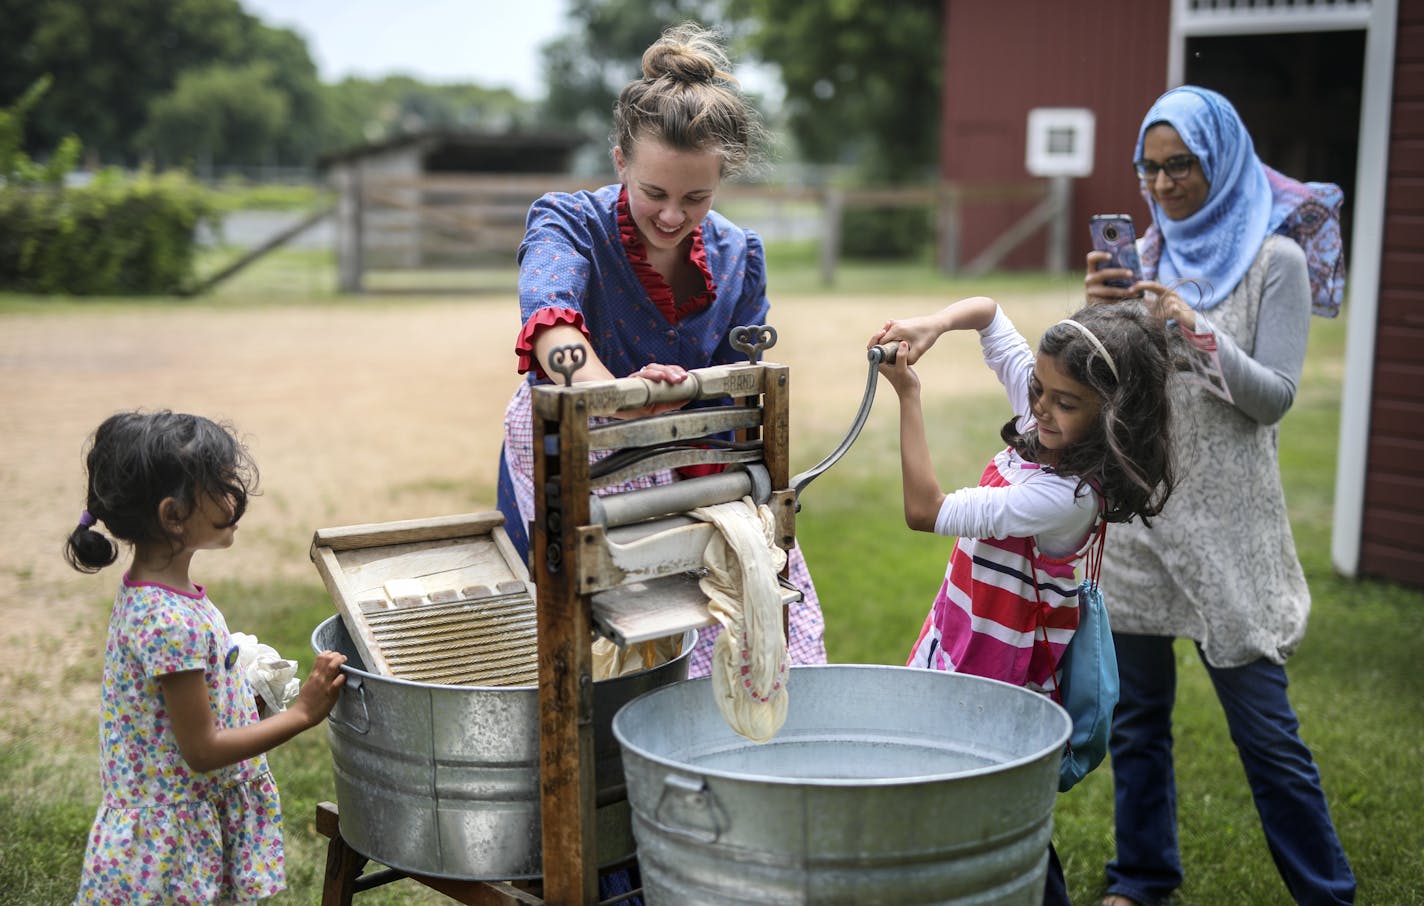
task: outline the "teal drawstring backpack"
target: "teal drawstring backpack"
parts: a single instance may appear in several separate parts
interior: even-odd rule
[[[1119,678],[1114,645],[1104,600],[1098,584],[1105,541],[1106,522],[1100,521],[1096,534],[1085,555],[1086,575],[1078,587],[1079,625],[1060,659],[1054,698],[1070,715],[1072,728],[1060,768],[1059,792],[1066,792],[1101,763],[1107,752],[1113,712],[1119,698]]]

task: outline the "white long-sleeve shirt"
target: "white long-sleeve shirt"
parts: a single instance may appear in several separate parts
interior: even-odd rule
[[[1064,557],[1081,548],[1098,512],[1097,494],[1087,487],[1076,495],[1079,478],[1041,469],[1024,472],[1016,468],[1025,461],[1009,449],[1001,454],[1014,474],[1024,474],[1024,479],[1001,487],[976,486],[963,488],[947,495],[936,518],[936,534],[980,538],[1034,537],[1042,554],[1052,557]],[[989,325],[979,332],[984,360],[1000,379],[1022,431],[1033,425],[1028,389],[1035,363],[1035,353],[1001,308]]]

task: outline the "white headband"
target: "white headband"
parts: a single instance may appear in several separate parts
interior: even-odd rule
[[[1064,319],[1056,323],[1060,325],[1070,325],[1078,331],[1089,340],[1107,364],[1115,379],[1121,382],[1115,363],[1102,343],[1088,327],[1072,319]]]

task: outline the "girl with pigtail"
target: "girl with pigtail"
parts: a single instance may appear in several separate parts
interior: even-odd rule
[[[230,548],[257,474],[242,444],[225,428],[201,416],[159,411],[113,414],[98,427],[88,449],[86,506],[64,549],[67,562],[82,572],[96,572],[119,559],[115,538],[132,546],[132,557],[122,579],[110,619],[101,690],[100,761],[103,798],[88,839],[76,904],[186,903],[231,905],[270,897],[285,888],[281,803],[264,753],[321,722],[334,706],[343,682],[341,653],[323,651],[291,704],[268,702],[277,713],[259,720],[258,703],[239,661],[239,646],[203,586],[192,581],[190,565],[197,552]]]

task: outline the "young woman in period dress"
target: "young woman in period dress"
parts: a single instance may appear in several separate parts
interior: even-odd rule
[[[757,119],[728,72],[729,64],[712,34],[692,24],[670,29],[644,53],[641,77],[626,85],[615,105],[612,156],[619,182],[594,191],[546,194],[531,207],[519,253],[522,326],[515,343],[519,371],[528,375],[513,395],[505,417],[498,497],[511,539],[527,559],[527,528],[534,516],[531,385],[550,379],[549,353],[562,345],[582,344],[590,354],[573,378],[577,382],[632,376],[677,383],[692,369],[745,360],[730,344],[729,333],[737,326],[766,324],[769,316],[765,255],[760,238],[711,209],[721,181],[747,167],[761,134]],[[788,645],[793,664],[826,663],[820,603],[799,547],[789,552],[788,575],[804,597],[790,608]],[[688,664],[692,676],[706,675],[719,626],[704,630]],[[607,493],[679,480],[683,476],[672,470],[603,490]]]

